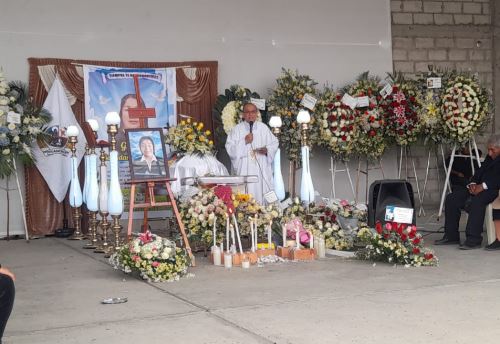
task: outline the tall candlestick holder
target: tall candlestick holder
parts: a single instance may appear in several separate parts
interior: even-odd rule
[[[98,127],[97,123],[88,125],[92,128],[93,135],[92,142],[88,143],[90,148],[88,161],[89,165],[89,176],[86,200],[87,208],[89,211],[89,231],[88,236],[89,242],[83,247],[87,249],[96,249],[98,241],[97,238],[97,214],[99,209],[98,205],[99,189],[97,178],[97,157],[95,148]]]
[[[120,234],[122,230],[120,223],[121,214],[123,213],[123,196],[119,182],[118,163],[118,153],[116,150],[116,135],[118,132],[118,127],[121,120],[117,112],[111,112],[106,115],[106,123],[108,127],[108,133],[110,137],[111,146],[110,159],[111,176],[109,192],[108,193],[108,210],[113,220],[112,228],[114,233],[114,251],[117,252],[121,249],[121,245]]]
[[[102,141],[98,144],[100,147],[100,162],[101,160],[100,169],[100,175],[99,198],[99,211],[101,218],[99,225],[102,231],[102,242],[98,246],[94,252],[99,253],[104,253],[106,258],[111,255],[113,247],[110,243],[108,239],[108,232],[110,225],[107,218],[109,214],[107,209],[108,196],[107,171],[106,161],[108,156],[103,148],[110,146],[107,142]]]
[[[311,175],[309,159],[309,146],[308,137],[309,125],[311,118],[309,112],[306,110],[301,110],[297,116],[297,121],[301,127],[301,143],[302,169],[301,186],[300,195],[301,201],[308,204],[314,201],[315,193]]]
[[[78,173],[78,159],[76,155],[76,145],[78,141],[77,137],[79,134],[79,129],[75,126],[68,126],[67,131],[68,139],[71,152],[71,169],[72,173],[69,196],[70,205],[73,210],[73,218],[75,229],[75,231],[69,240],[82,240],[86,238],[81,231],[81,207],[83,200],[82,192],[79,180]]]
[[[281,170],[281,151],[278,146],[273,162],[273,182],[274,190],[279,201],[283,201],[285,198],[285,190],[283,178]],[[272,116],[269,122],[273,133],[279,141],[280,129],[282,125],[282,119],[278,116]]]

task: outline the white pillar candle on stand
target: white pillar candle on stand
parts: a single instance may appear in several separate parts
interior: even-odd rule
[[[255,240],[255,244],[257,250],[258,240],[258,216],[259,215],[255,214],[254,219],[254,224]]]
[[[235,237],[235,233],[234,228],[232,224],[230,224],[231,239],[232,243],[231,246],[231,250],[229,250],[233,253],[236,253],[236,248]]]
[[[300,232],[298,228],[296,230],[296,248],[299,249],[300,249]]]
[[[230,252],[228,252],[224,254],[224,264],[225,268],[232,268],[232,256]]]
[[[251,218],[249,218],[250,229],[251,241],[251,251],[254,252],[255,252],[255,242],[254,231],[253,222]]]
[[[230,215],[226,214],[227,215],[226,224],[226,250],[230,251],[229,250],[230,246],[229,245],[229,239],[230,231],[229,216]]]
[[[214,241],[213,247],[214,247],[218,246],[216,244],[216,221],[217,217],[214,217],[213,228],[213,243]]]
[[[88,155],[89,171],[89,176],[88,187],[87,191],[86,200],[87,207],[89,211],[98,211],[99,209],[98,202],[99,204],[99,189],[97,175],[97,156],[95,153]]]
[[[312,232],[309,232],[309,248],[312,249],[314,248],[314,240]]]
[[[218,246],[214,246],[212,249],[213,259],[214,265],[219,266],[221,265],[221,251],[219,247]]]

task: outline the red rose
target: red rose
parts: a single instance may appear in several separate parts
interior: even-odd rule
[[[416,100],[414,96],[411,96],[410,99],[411,102],[415,102],[415,100]]]
[[[408,239],[406,234],[402,234],[401,237],[402,240],[405,241]]]
[[[342,96],[341,95],[337,95],[336,98],[339,102],[342,98]]]
[[[434,258],[432,257],[434,257],[432,253],[427,253],[424,255],[425,259],[430,260]]]
[[[413,239],[413,244],[416,245],[420,244],[421,240],[420,238],[416,237],[417,238]]]
[[[377,222],[375,228],[378,233],[381,234],[383,230],[382,227],[381,223],[379,222]]]
[[[346,136],[342,136],[342,141],[346,141],[347,139],[347,137]]]
[[[333,103],[329,103],[327,106],[327,108],[331,110],[332,108],[333,110],[334,104]]]
[[[420,253],[420,249],[418,248],[413,248],[413,254],[419,254]]]
[[[372,137],[376,136],[376,132],[374,130],[370,130],[369,133],[370,136]]]
[[[369,107],[370,109],[374,109],[375,108],[375,104],[371,103],[370,102]]]
[[[345,120],[346,118],[345,114],[342,114],[341,117],[341,119]]]
[[[351,126],[353,125],[349,126],[349,131],[352,131],[353,130],[353,126]]]

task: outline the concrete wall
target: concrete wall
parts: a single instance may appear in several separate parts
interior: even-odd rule
[[[494,97],[498,99],[498,43],[495,44],[493,23],[498,24],[498,8],[496,14],[494,9],[495,1],[486,0],[420,1],[399,1],[391,0],[392,35],[393,45],[393,62],[394,70],[398,70],[410,75],[427,71],[430,64],[443,68],[463,70],[477,73],[484,85],[491,91],[495,91]],[[414,152],[419,177],[424,177],[427,160],[426,148],[421,147],[415,147]],[[429,193],[428,203],[438,203],[440,190],[438,186],[436,173],[431,173],[431,177],[428,185]],[[496,118],[486,132],[485,136],[494,131],[495,126],[499,128],[499,117],[500,111],[496,110]],[[484,137],[477,139],[484,153]],[[494,58],[497,67],[494,69]]]

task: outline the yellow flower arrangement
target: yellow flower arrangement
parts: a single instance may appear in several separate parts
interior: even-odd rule
[[[211,154],[213,151],[213,141],[208,139],[211,134],[210,130],[203,131],[204,125],[202,122],[194,122],[189,119],[183,120],[175,127],[170,128],[166,138],[166,143],[172,145],[175,150],[181,153],[188,154],[195,154],[202,155]]]

